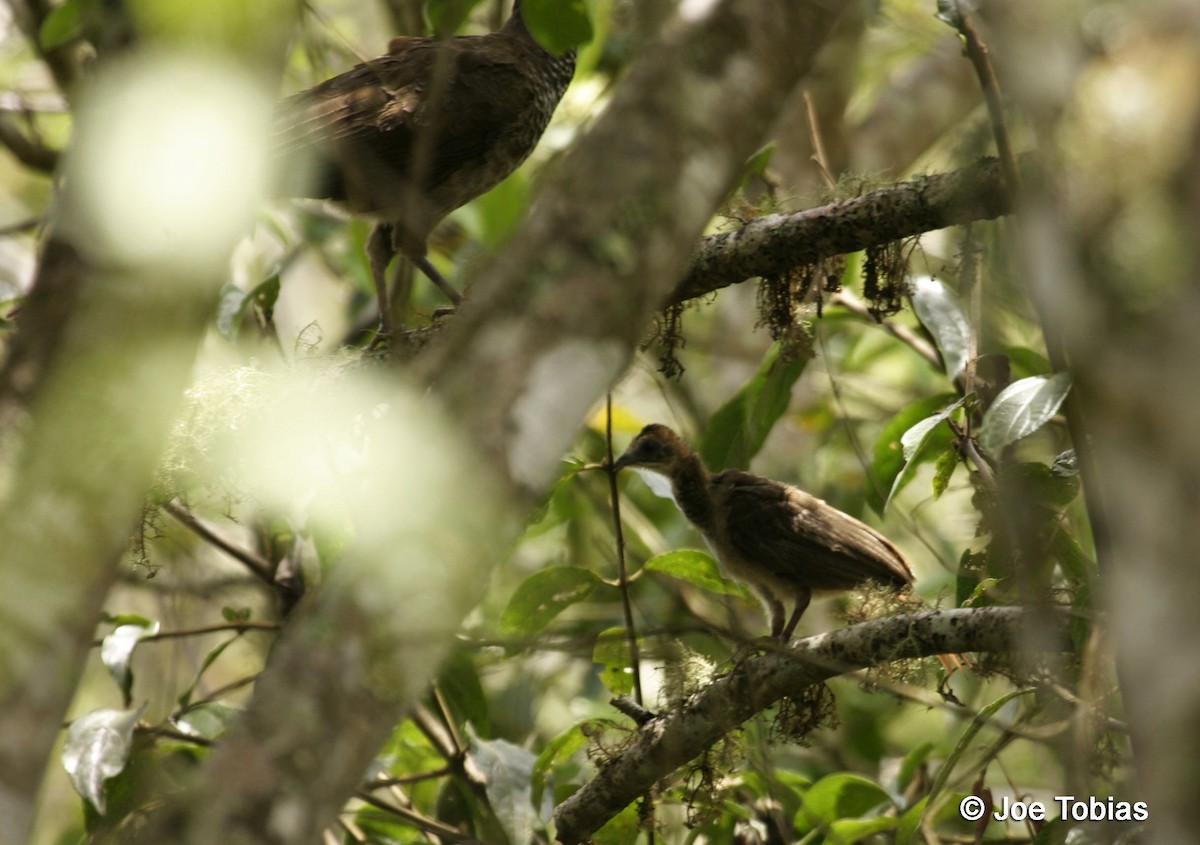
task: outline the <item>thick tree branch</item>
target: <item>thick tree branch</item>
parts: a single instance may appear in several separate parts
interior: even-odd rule
[[[818,260],[954,225],[995,218],[1012,212],[1011,203],[998,161],[991,158],[960,170],[899,183],[858,197],[791,214],[774,214],[761,217],[738,229],[705,237],[694,254],[689,272],[671,293],[668,302],[675,303],[696,298],[755,276],[776,276]]]
[[[554,814],[559,842],[569,845],[584,841],[618,812],[658,782],[705,751],[715,741],[775,702],[838,675],[898,660],[961,652],[1010,652],[1027,643],[1022,632],[1031,617],[1028,609],[1013,607],[1001,607],[922,612],[878,619],[800,640],[783,652],[767,654],[744,661],[674,712],[660,716],[640,727],[636,741],[602,766],[596,777],[560,805]],[[1070,651],[1065,614],[1058,614],[1054,640],[1036,644],[1044,651]]]

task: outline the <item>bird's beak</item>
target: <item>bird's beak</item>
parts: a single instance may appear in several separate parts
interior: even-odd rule
[[[617,472],[633,464],[633,460],[627,450],[626,452],[619,457],[613,465],[613,471]]]

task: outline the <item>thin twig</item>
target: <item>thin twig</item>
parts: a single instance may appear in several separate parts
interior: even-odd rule
[[[172,500],[162,505],[162,509],[202,539],[235,559],[245,566],[260,580],[274,588],[275,584],[273,567],[269,561],[262,557],[235,545],[223,537],[214,529],[198,518],[179,502]]]
[[[615,533],[618,570],[618,587],[622,601],[624,620],[630,651],[630,662],[634,686],[634,700],[639,706],[644,706],[644,701],[640,667],[640,656],[629,588],[630,580],[628,576],[625,544],[620,513],[619,494],[612,437],[612,396],[610,391],[606,398],[606,439],[607,459],[606,464]]]
[[[361,789],[356,792],[356,797],[365,803],[380,810],[394,815],[401,819],[426,832],[434,834],[451,842],[467,842],[471,837],[443,823],[425,816],[413,810],[397,806],[384,801],[376,797],[366,790]]]
[[[935,367],[941,367],[939,355],[933,346],[910,327],[886,319],[877,323],[883,328]],[[872,324],[876,322],[867,304],[848,289],[842,289],[833,295],[831,303],[839,305],[860,316],[870,318]]]
[[[1016,157],[1010,138],[1004,113],[1003,100],[998,79],[986,45],[969,16],[958,8],[954,24],[964,39],[966,53],[978,77],[987,107],[999,158],[1010,195],[1015,197],[1019,194],[1020,180]]]
[[[277,632],[282,629],[278,623],[266,622],[240,621],[213,624],[194,628],[160,632],[141,639],[141,643],[198,636],[214,633],[230,631],[242,634],[251,630],[257,630]],[[100,647],[103,643],[103,639],[94,639],[91,647]]]

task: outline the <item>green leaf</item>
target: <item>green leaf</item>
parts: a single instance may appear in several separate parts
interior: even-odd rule
[[[1036,376],[1023,379],[1011,384],[1000,393],[985,414],[980,429],[979,441],[982,448],[991,455],[998,456],[1006,447],[1035,432],[1051,419],[1058,410],[1070,389],[1070,376],[1066,373],[1059,373],[1049,376]]]
[[[1015,376],[1020,378],[1039,375],[1048,375],[1052,373],[1052,366],[1046,357],[1040,353],[1025,347],[1006,347],[1003,353],[1009,360],[1011,373]]]
[[[924,741],[907,752],[902,761],[897,776],[896,787],[899,792],[904,792],[909,786],[920,767],[929,757],[935,747],[932,741]]]
[[[587,598],[600,582],[599,576],[589,570],[576,567],[554,566],[534,572],[519,586],[501,615],[500,628],[503,634],[518,637],[532,637],[539,633],[566,608]]]
[[[221,608],[221,614],[224,619],[229,622],[245,622],[250,620],[252,616],[252,609],[248,607],[240,607],[236,608],[230,605],[226,605]]]
[[[573,725],[551,740],[538,755],[533,767],[532,775],[533,799],[534,803],[540,803],[551,771],[557,765],[568,758],[575,752],[586,745],[588,741],[588,735],[585,731],[585,722],[580,722]]]
[[[484,246],[495,248],[504,242],[523,218],[531,193],[530,179],[519,169],[511,174],[494,188],[475,200],[470,206],[475,213],[479,237]]]
[[[885,493],[893,488],[897,478],[906,465],[901,439],[904,434],[916,424],[934,414],[956,399],[956,394],[943,393],[920,400],[902,409],[887,423],[876,442],[869,471],[870,481],[866,495],[867,503],[878,513],[882,515],[886,501]],[[930,455],[944,452],[951,444],[952,436],[948,429],[939,429],[935,433],[930,444]],[[918,460],[923,460],[924,456],[918,456]]]
[[[874,834],[895,829],[899,824],[899,818],[878,816],[870,818],[840,819],[833,822],[829,825],[829,831],[825,841],[834,845],[852,845]]]
[[[524,0],[522,7],[523,18],[529,31],[540,44],[551,53],[558,55],[587,43],[593,38],[593,29],[586,2],[582,0]]]
[[[633,691],[634,683],[631,665],[631,654],[627,632],[624,628],[614,627],[603,631],[597,639],[592,658],[593,662],[601,665],[600,680],[613,695],[628,695]]]
[[[909,807],[901,814],[894,839],[895,845],[908,845],[912,842],[922,822],[929,799],[927,795]]]
[[[186,710],[190,706],[191,699],[205,672],[225,650],[228,646],[242,636],[237,634],[220,643],[208,652],[187,688],[181,693],[177,700],[179,707]]]
[[[260,307],[269,323],[280,292],[281,280],[279,274],[274,274],[247,293],[231,282],[223,287],[220,293],[216,318],[216,326],[221,335],[230,342],[235,341],[248,310],[253,306]]]
[[[628,845],[635,842],[639,836],[641,823],[638,817],[638,803],[634,802],[628,805],[606,823],[592,835],[591,840],[598,845]]]
[[[139,614],[126,613],[113,615],[114,614],[102,613],[102,622],[115,626],[126,625],[136,625],[149,628],[155,622],[149,618]]]
[[[920,462],[922,454],[930,455],[943,453],[949,449],[949,445],[936,451],[929,445],[937,441],[934,436],[939,429],[949,433],[942,425],[967,399],[963,397],[929,417],[915,424],[900,437],[903,463],[900,471],[896,476],[884,505],[885,507],[902,487],[910,480]]]
[[[486,734],[490,730],[487,698],[484,692],[472,653],[464,650],[457,650],[449,658],[443,666],[438,678],[438,684],[456,718],[461,722],[471,725],[478,731]]]
[[[38,36],[42,50],[49,51],[66,43],[81,34],[83,15],[83,0],[67,0],[61,4],[51,8],[41,24]]]
[[[820,779],[805,793],[803,803],[796,817],[797,832],[814,829],[828,830],[830,825],[840,819],[855,819],[891,800],[886,791],[876,783],[859,775],[847,773],[837,773]]]
[[[479,0],[426,0],[425,11],[432,30],[436,37],[443,37],[451,35],[458,31],[475,5],[479,4]]]
[[[957,293],[944,283],[929,276],[913,278],[910,298],[916,315],[933,336],[941,355],[947,376],[953,381],[961,374],[966,365],[970,351],[972,334],[970,322],[962,302]]]
[[[975,714],[971,722],[963,731],[943,764],[938,770],[931,785],[927,798],[927,802],[934,802],[946,787],[957,763],[967,750],[977,734],[1001,708],[1014,698],[1032,693],[1034,689],[1018,689],[1006,693],[984,707]],[[912,832],[920,828],[928,809],[928,803]],[[902,845],[906,841],[897,837],[897,845]]]
[[[762,446],[775,424],[786,411],[790,403],[792,387],[805,369],[808,360],[784,361],[779,343],[773,343],[755,373],[736,394],[712,415],[698,450],[708,466],[714,471],[732,467],[746,467]]]
[[[746,597],[746,592],[739,584],[723,577],[717,563],[710,554],[696,550],[678,550],[657,555],[645,563],[645,569],[687,581],[707,591],[719,594]]]
[[[145,709],[145,704],[137,710],[96,710],[76,719],[68,729],[62,753],[62,762],[76,791],[102,815],[106,812],[104,785],[106,780],[118,774],[124,769],[130,753],[134,728]]]
[[[134,649],[139,642],[158,633],[160,623],[154,622],[147,627],[141,624],[126,624],[120,625],[103,639],[100,654],[102,662],[118,685],[126,702],[128,702],[133,682],[133,675],[130,667],[130,663]]]
[[[932,483],[933,495],[935,499],[940,498],[947,488],[954,472],[959,462],[959,457],[957,451],[951,448],[941,452],[936,461],[934,478]]]

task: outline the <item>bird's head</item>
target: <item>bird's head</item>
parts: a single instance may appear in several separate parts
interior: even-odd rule
[[[615,470],[626,468],[643,469],[670,477],[674,474],[674,470],[693,453],[688,445],[671,429],[661,424],[652,424],[645,427],[634,439],[615,463]]]

